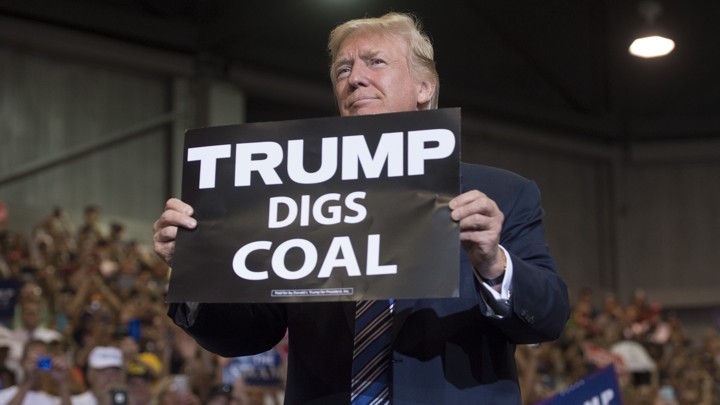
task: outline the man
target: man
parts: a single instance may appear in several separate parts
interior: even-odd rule
[[[69,370],[61,357],[50,356],[47,343],[40,340],[29,340],[24,347],[21,363],[24,373],[23,383],[0,390],[0,405],[54,405],[58,404],[71,405],[69,382]],[[57,393],[59,397],[52,395],[50,391]]]
[[[33,339],[47,342],[59,340],[63,338],[62,334],[58,331],[47,327],[42,324],[43,320],[43,304],[41,300],[33,294],[39,294],[35,291],[43,291],[36,282],[30,282],[25,284],[22,288],[21,295],[24,297],[20,303],[20,311],[19,324],[13,332],[13,339],[23,344],[28,341]]]
[[[170,383],[163,388],[158,395],[158,401],[159,405],[200,405],[201,403],[200,399],[192,391],[189,385],[188,376],[184,375],[173,375],[170,379]]]
[[[148,405],[153,403],[153,398],[155,385],[162,371],[162,365],[160,359],[153,353],[144,352],[138,355],[137,358],[132,360],[127,363],[127,380],[129,405]]]
[[[552,340],[559,336],[570,313],[566,287],[558,275],[543,239],[544,230],[538,190],[534,183],[507,171],[483,166],[462,164],[463,193],[450,201],[451,218],[459,224],[462,247],[460,297],[448,299],[395,300],[392,324],[392,377],[390,395],[392,404],[520,404],[520,397],[514,355],[515,345]],[[171,304],[168,314],[204,347],[225,356],[239,356],[267,350],[283,337],[287,326],[289,338],[289,351],[286,404],[348,404],[350,400],[355,304],[351,302],[289,304]],[[438,81],[431,44],[412,17],[402,14],[390,13],[377,19],[354,20],[338,26],[330,35],[331,76],[339,111],[343,116],[429,109],[437,107]],[[192,228],[196,226],[191,207],[175,198],[167,201],[166,210],[154,225],[155,252],[170,264],[178,226]]]
[[[109,403],[111,394],[111,389],[115,388],[119,388],[126,392],[126,378],[124,362],[122,352],[119,348],[108,346],[97,346],[91,350],[88,359],[87,381],[90,389],[83,393],[72,397],[72,405],[90,405],[105,404]]]
[[[0,325],[0,390],[16,384],[16,378],[15,371],[9,367],[7,362],[9,358],[10,351],[14,343],[10,336],[10,333],[7,329]]]
[[[54,341],[61,341],[63,337],[61,333],[55,330],[42,325],[43,319],[43,304],[38,295],[42,290],[36,282],[27,282],[21,287],[20,294],[20,299],[17,306],[19,309],[19,321],[17,326],[10,333],[10,337],[12,342],[9,357],[9,365],[14,368],[18,376],[23,378],[24,368],[20,366],[21,360],[26,343],[33,340],[39,340],[48,344]]]

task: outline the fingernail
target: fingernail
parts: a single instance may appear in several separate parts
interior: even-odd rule
[[[191,219],[187,221],[186,225],[191,228],[197,227],[196,226],[198,221]]]

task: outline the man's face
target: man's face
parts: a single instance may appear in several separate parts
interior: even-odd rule
[[[383,35],[363,32],[356,32],[349,35],[342,43],[333,62],[331,72],[333,76],[334,90],[340,113],[344,116],[374,114],[417,110],[419,105],[430,101],[435,86],[415,78],[410,69],[408,55],[409,50],[406,41],[401,37],[390,34]]]
[[[38,304],[32,303],[26,303],[22,306],[21,313],[21,321],[23,325],[26,329],[31,331],[38,327],[41,321],[41,310]]]
[[[143,404],[147,404],[151,403],[153,393],[152,390],[152,382],[145,378],[141,377],[132,377],[128,379],[127,385],[129,397],[130,397],[133,403]]]
[[[37,367],[37,361],[39,357],[48,355],[47,349],[46,345],[38,342],[33,342],[30,346],[25,349],[26,351],[25,355],[22,360],[22,364],[26,372],[33,370]]]
[[[108,387],[115,385],[120,385],[125,383],[125,374],[122,369],[115,367],[107,367],[109,368],[97,369],[90,369],[88,376],[88,381],[95,395],[98,396]]]

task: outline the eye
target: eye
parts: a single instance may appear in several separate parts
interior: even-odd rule
[[[345,78],[350,75],[351,69],[349,66],[341,66],[336,69],[336,75],[337,79],[341,79]]]
[[[375,66],[382,65],[386,64],[386,63],[383,59],[377,58],[370,60],[370,64]]]

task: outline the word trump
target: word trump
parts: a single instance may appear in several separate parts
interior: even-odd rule
[[[250,186],[252,172],[257,172],[267,186],[284,184],[276,170],[285,160],[289,179],[298,184],[313,184],[322,183],[334,177],[338,173],[339,157],[342,165],[340,172],[342,180],[355,180],[359,178],[360,167],[367,179],[379,178],[387,164],[387,177],[414,176],[425,174],[425,161],[442,159],[451,155],[455,148],[455,138],[453,133],[446,129],[430,129],[428,130],[407,131],[407,138],[403,132],[382,133],[374,155],[369,149],[364,135],[357,135],[323,138],[321,146],[322,159],[320,167],[314,172],[306,171],[304,165],[304,139],[287,141],[287,157],[281,144],[269,141],[259,142],[239,143],[235,145],[235,158],[234,187]],[[210,189],[216,187],[216,169],[218,160],[232,158],[232,144],[224,144],[190,148],[187,153],[187,162],[200,161],[199,189]],[[404,161],[407,150],[407,163]],[[343,144],[338,148],[339,141]]]

